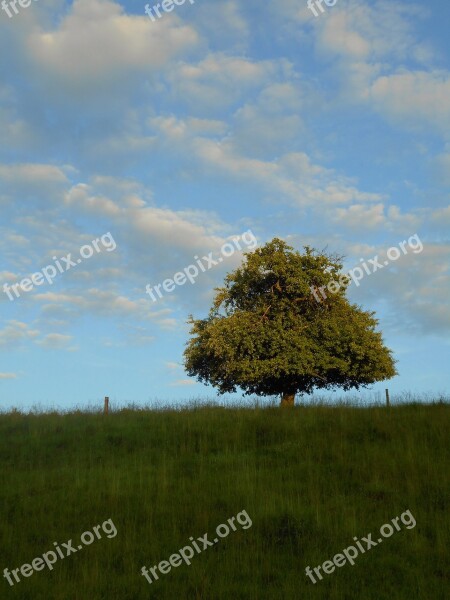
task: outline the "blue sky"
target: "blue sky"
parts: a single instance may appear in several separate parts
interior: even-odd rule
[[[82,406],[108,395],[116,402],[178,401],[200,396],[215,396],[215,391],[188,378],[181,367],[183,349],[188,337],[187,316],[205,317],[215,288],[241,260],[240,251],[155,302],[145,293],[146,284],[158,285],[211,251],[217,257],[222,244],[250,229],[261,245],[278,235],[300,250],[305,244],[345,255],[348,269],[418,235],[423,245],[422,252],[409,251],[349,289],[350,299],[368,309],[376,310],[385,339],[398,361],[399,376],[389,382],[391,391],[447,391],[450,385],[450,272],[450,149],[449,2],[440,0],[424,3],[341,0],[315,18],[304,0],[199,0],[179,6],[154,22],[144,13],[145,2],[36,0],[11,18],[0,10],[0,290],[34,274],[68,254],[80,257],[80,248],[110,232],[116,249],[103,249],[12,301],[0,291],[0,407]],[[372,388],[383,391],[384,382]]]

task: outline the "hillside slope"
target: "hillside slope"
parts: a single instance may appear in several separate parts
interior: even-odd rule
[[[20,582],[11,587],[6,578],[0,580],[0,597],[25,600],[139,600],[143,599],[262,600],[294,599],[313,600],[445,600],[449,586],[449,405],[439,404],[383,408],[315,407],[286,410],[205,408],[179,411],[123,411],[105,416],[97,414],[0,415],[0,571],[16,569],[73,538],[76,549],[82,533],[111,519],[118,535],[105,535],[52,565],[26,577],[19,573]],[[414,517],[417,526],[408,528],[399,520],[400,529],[363,554],[313,584],[304,568],[319,566],[371,532],[377,541],[380,527],[407,511]],[[183,562],[150,584],[140,570],[158,565],[207,532],[210,540],[217,536],[214,529],[240,513],[240,520],[225,538],[194,555],[189,566]],[[252,526],[241,514],[246,511]]]

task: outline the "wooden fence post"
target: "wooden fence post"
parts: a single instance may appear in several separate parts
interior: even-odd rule
[[[388,389],[384,390],[386,391],[386,405],[389,409],[390,405],[389,391]]]
[[[104,402],[104,414],[108,414],[109,408],[109,397],[105,397]]]

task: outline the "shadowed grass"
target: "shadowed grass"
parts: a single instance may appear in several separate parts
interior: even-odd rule
[[[72,537],[77,545],[81,534],[111,517],[119,532],[116,538],[98,540],[80,552],[56,563],[52,572],[46,569],[11,587],[3,577],[0,582],[0,597],[33,600],[139,600],[143,598],[225,600],[297,599],[358,600],[403,599],[444,600],[448,588],[449,474],[449,405],[443,402],[429,405],[417,404],[392,407],[313,406],[282,410],[273,407],[245,409],[195,405],[183,410],[121,410],[106,416],[94,413],[0,414],[0,570],[17,568]],[[245,509],[254,523],[250,529],[238,530],[192,559],[192,566],[179,566],[150,586],[140,573],[141,566],[154,566],[206,532],[213,538],[215,527]],[[344,565],[315,585],[305,576],[305,567],[320,565],[371,531],[377,539],[380,526],[409,509],[418,523],[414,529],[404,528],[356,559],[355,566]]]

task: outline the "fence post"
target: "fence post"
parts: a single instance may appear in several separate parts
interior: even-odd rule
[[[385,390],[386,394],[386,405],[389,409],[390,405],[389,390],[387,389]]]
[[[109,408],[109,397],[105,397],[104,402],[104,414],[108,414]]]

